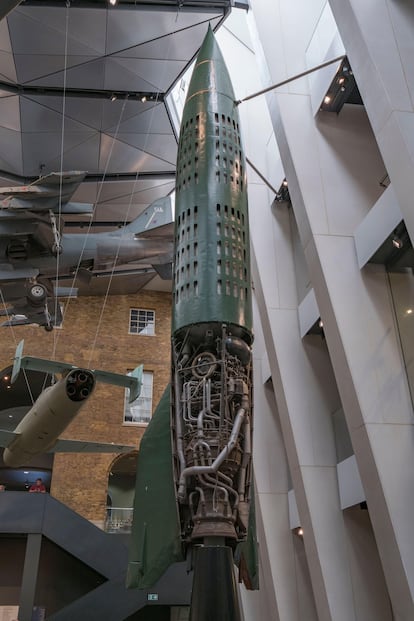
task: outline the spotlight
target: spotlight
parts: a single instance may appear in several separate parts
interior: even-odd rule
[[[323,324],[324,325],[322,320],[320,319],[319,318],[318,326],[319,328],[323,328]]]
[[[284,179],[282,183],[283,186],[286,187],[288,186],[288,183],[286,179]]]
[[[303,534],[303,529],[304,528],[300,527],[297,532],[298,536],[301,536],[302,538]]]
[[[147,101],[147,97],[144,95],[142,95],[141,98],[141,102],[144,103]]]
[[[400,249],[403,247],[403,242],[395,233],[392,239],[392,243],[395,248]]]
[[[110,98],[111,101],[115,101],[117,98],[116,94],[112,94]]]
[[[113,6],[115,6],[117,4],[117,0],[109,0],[109,4]]]
[[[326,95],[324,99],[324,103],[327,104],[329,104],[331,101],[331,96],[327,95]]]
[[[345,83],[345,79],[343,76],[338,79],[338,84],[341,85]]]

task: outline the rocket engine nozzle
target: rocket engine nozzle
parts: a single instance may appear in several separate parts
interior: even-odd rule
[[[93,373],[87,370],[77,369],[69,373],[66,379],[66,394],[71,401],[83,401],[89,397],[95,385],[95,379]]]

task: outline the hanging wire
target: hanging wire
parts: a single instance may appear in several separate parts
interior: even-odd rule
[[[59,191],[58,214],[58,224],[57,228],[60,232],[62,223],[62,196],[63,174],[64,149],[65,131],[66,103],[67,68],[68,54],[69,11],[70,2],[67,0],[66,4],[65,21],[65,38],[64,59],[63,82],[62,113],[61,143],[60,150],[60,172]],[[55,290],[58,290],[59,283],[60,247],[56,247],[56,267]],[[58,340],[58,336],[54,330],[52,359],[55,359]],[[54,322],[58,316],[59,300],[57,294],[54,297]]]

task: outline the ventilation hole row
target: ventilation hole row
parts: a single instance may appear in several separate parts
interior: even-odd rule
[[[183,223],[190,218],[194,218],[194,221],[197,220],[198,212],[198,206],[196,205],[192,208],[186,208],[188,209],[183,211],[178,215],[178,219],[177,221],[179,227],[182,223]]]
[[[232,283],[227,280],[223,283],[221,279],[217,280],[216,291],[219,296],[224,294],[228,296],[232,295],[234,298],[238,298],[243,301],[243,300],[247,299],[248,291],[247,287],[239,287],[236,283]]]
[[[177,303],[183,300],[190,300],[194,297],[199,295],[198,281],[194,281],[192,284],[188,283],[176,289],[175,294],[175,302]]]

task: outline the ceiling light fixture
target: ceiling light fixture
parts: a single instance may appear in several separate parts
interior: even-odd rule
[[[109,4],[113,6],[115,6],[117,4],[117,0],[109,0]]]
[[[144,103],[147,101],[147,97],[144,95],[142,95],[141,98],[141,102]]]
[[[112,94],[110,98],[111,101],[115,101],[117,98],[116,94]]]
[[[331,102],[331,96],[327,95],[326,95],[324,99],[324,103],[327,104]]]

